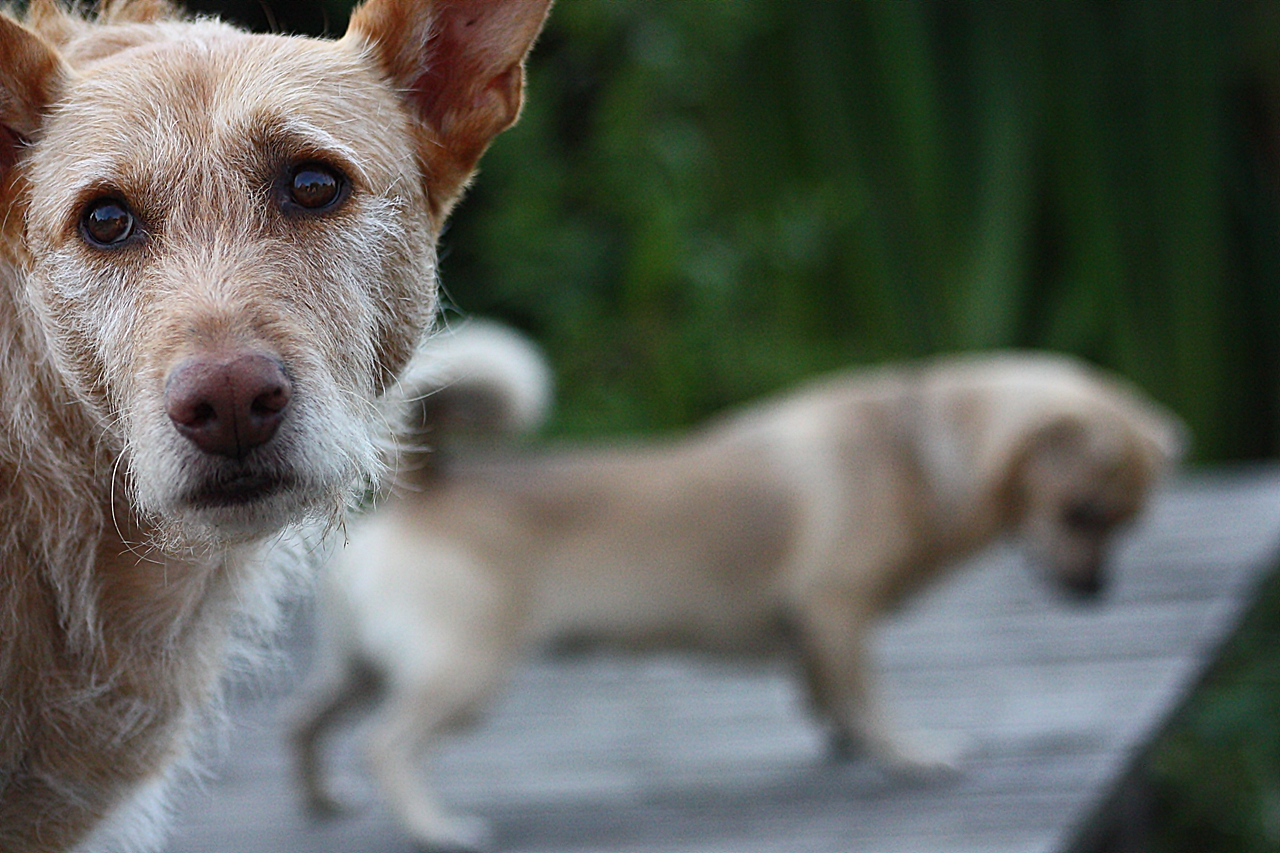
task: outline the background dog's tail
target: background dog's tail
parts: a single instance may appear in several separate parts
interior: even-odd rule
[[[553,400],[553,376],[543,353],[531,340],[511,328],[487,321],[468,320],[440,330],[421,348],[400,385],[409,403],[409,415],[402,447],[405,451],[430,458],[442,447],[457,441],[513,436],[532,432],[544,423]]]

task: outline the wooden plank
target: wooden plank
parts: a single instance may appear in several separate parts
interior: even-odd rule
[[[494,820],[502,851],[743,853],[993,851],[1061,851],[1075,845],[1234,627],[1255,585],[1280,554],[1280,468],[1209,471],[1179,480],[1119,548],[1115,586],[1098,607],[1064,602],[1009,548],[996,548],[886,622],[875,643],[892,701],[906,722],[974,743],[963,774],[949,783],[904,787],[864,764],[828,761],[821,732],[808,717],[790,665],[781,661],[720,660],[676,653],[637,657],[606,654],[530,661],[481,728],[450,740],[429,769],[454,807]],[[278,703],[292,676],[260,696],[236,691],[232,703],[237,724],[211,781],[185,798],[171,852],[412,851],[360,772],[354,737],[338,743],[334,760],[363,810],[347,818],[315,824],[301,814],[289,776]],[[297,668],[305,667],[309,649],[304,618],[286,646]]]

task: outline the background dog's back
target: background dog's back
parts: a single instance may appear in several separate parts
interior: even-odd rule
[[[1132,392],[1059,357],[1019,354],[884,369],[827,378],[791,394],[732,414],[673,442],[517,454],[473,454],[445,460],[442,475],[417,484],[382,510],[387,519],[372,522],[386,535],[417,540],[418,548],[444,542],[464,543],[480,565],[505,578],[526,640],[545,640],[559,634],[604,634],[622,640],[693,638],[716,645],[751,642],[775,619],[778,600],[807,574],[844,564],[875,563],[896,552],[900,574],[927,581],[927,566],[989,542],[996,528],[1012,524],[1013,483],[998,482],[1039,431],[1108,415],[1134,425],[1144,439],[1133,446],[1134,477],[1144,489],[1179,449],[1179,426]],[[355,571],[377,571],[355,546],[349,559]],[[902,591],[896,581],[883,592],[892,598]]]

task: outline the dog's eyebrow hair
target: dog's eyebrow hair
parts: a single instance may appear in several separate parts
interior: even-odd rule
[[[306,150],[313,155],[331,154],[341,159],[341,164],[353,171],[352,177],[363,183],[368,183],[369,175],[365,170],[361,155],[356,147],[340,140],[327,130],[305,119],[294,116],[277,114],[263,119],[260,128],[261,136],[282,148]]]

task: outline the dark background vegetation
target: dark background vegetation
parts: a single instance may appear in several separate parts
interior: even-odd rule
[[[956,350],[1014,346],[1062,349],[1127,375],[1182,415],[1194,431],[1197,463],[1270,458],[1280,446],[1280,2],[1254,0],[561,0],[531,64],[528,108],[520,125],[497,142],[445,239],[444,281],[456,312],[497,316],[531,333],[550,352],[560,380],[557,435],[612,435],[678,429],[732,403],[785,386],[818,370]],[[1280,592],[1269,587],[1249,626],[1148,762],[1160,803],[1157,851],[1280,850]],[[202,0],[207,6],[260,29],[342,32],[348,12],[345,0]]]

